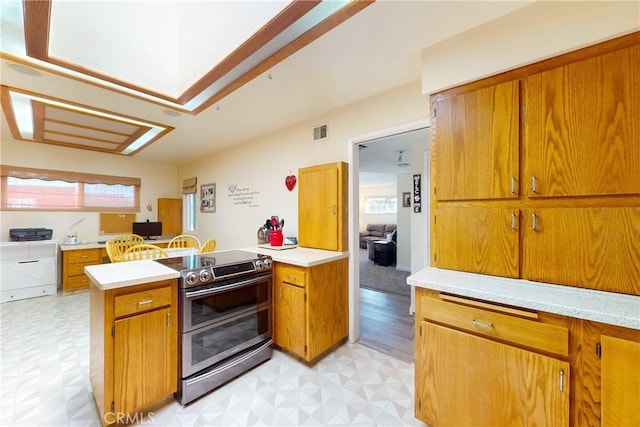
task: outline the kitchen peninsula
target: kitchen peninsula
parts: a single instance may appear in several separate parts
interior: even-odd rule
[[[152,405],[160,404],[178,390],[179,353],[178,348],[179,336],[178,317],[180,300],[178,283],[180,272],[152,260],[144,260],[88,266],[84,270],[91,280],[90,315],[90,332],[91,346],[90,377],[97,405],[104,424],[112,424],[118,414],[144,413]],[[306,361],[316,359],[348,336],[347,272],[348,252],[338,252],[298,247],[284,250],[272,250],[259,247],[249,247],[241,250],[271,255],[273,262],[273,337],[276,345]],[[278,295],[287,298],[286,302],[279,301]],[[217,251],[217,255],[234,251]],[[281,315],[282,310],[293,311]]]

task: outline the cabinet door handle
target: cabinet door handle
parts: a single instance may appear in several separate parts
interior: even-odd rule
[[[337,205],[333,204],[335,205],[332,205],[332,212],[335,216],[337,213]]]
[[[494,325],[491,323],[489,323],[478,321],[475,319],[473,319],[472,322],[474,325],[486,328],[493,328]]]
[[[154,302],[154,299],[150,299],[148,300],[140,301],[136,304],[141,305],[150,304]]]
[[[536,230],[537,224],[537,218],[535,213],[534,212],[531,216],[531,226],[532,230]]]
[[[171,323],[171,318],[170,313],[167,313],[167,326],[169,327]]]
[[[515,230],[516,228],[516,215],[515,213],[511,213],[511,229]]]
[[[561,392],[564,391],[564,370],[562,369],[560,369],[559,374],[559,389]]]
[[[510,188],[511,193],[514,194],[516,193],[516,181],[515,177],[511,177]]]
[[[531,190],[533,193],[537,193],[537,180],[535,176],[532,176],[531,179]]]

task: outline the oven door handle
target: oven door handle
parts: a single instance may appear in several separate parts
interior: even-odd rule
[[[185,292],[185,297],[188,299],[199,297],[207,295],[212,295],[231,290],[249,286],[263,281],[269,278],[269,275],[264,275],[259,277],[251,279],[238,282],[231,283],[227,285],[220,286],[212,288],[208,288],[195,291],[189,291]]]

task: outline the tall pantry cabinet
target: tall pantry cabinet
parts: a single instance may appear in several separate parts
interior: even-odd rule
[[[432,95],[431,100],[432,204],[431,265],[441,268],[506,277],[640,296],[640,78],[640,31],[619,38]],[[466,421],[456,415],[458,404],[455,399],[474,377],[466,375],[448,379],[439,372],[476,372],[481,383],[509,374],[491,371],[509,366],[508,359],[534,362],[542,400],[531,408],[550,408],[546,415],[562,415],[551,424],[596,426],[636,425],[640,422],[636,404],[640,399],[640,331],[541,312],[530,313],[509,311],[504,328],[495,319],[502,307],[484,304],[472,309],[475,300],[447,301],[448,295],[433,295],[424,289],[416,289],[416,417],[435,426]],[[529,353],[534,347],[521,340],[548,323],[566,330],[567,351],[553,352],[543,348],[540,362]],[[532,396],[514,386],[503,392],[505,402],[525,402]],[[562,371],[565,394],[554,397],[557,373],[544,379],[548,369]],[[497,421],[480,406],[475,416],[467,422]],[[520,324],[528,331],[510,338],[499,335]],[[476,361],[491,354],[500,356],[488,367]],[[483,396],[470,390],[471,401],[466,403],[473,409]],[[475,349],[473,359],[464,358],[469,348]],[[490,385],[497,391],[504,383]],[[528,422],[537,418],[525,415]]]
[[[582,50],[432,96],[433,205],[432,264],[436,267],[640,295],[640,283],[635,279],[640,271],[640,239],[637,234],[640,221],[640,96],[640,44],[637,33],[617,42]]]
[[[342,161],[299,169],[298,211],[299,233],[299,246],[343,252],[348,250],[348,233],[347,229],[348,219],[347,211],[348,173],[348,165]]]

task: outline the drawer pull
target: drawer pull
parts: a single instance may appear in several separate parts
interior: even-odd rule
[[[141,305],[150,304],[154,302],[154,299],[150,299],[148,300],[140,301],[136,304]]]
[[[474,325],[486,328],[493,328],[493,324],[491,323],[489,323],[478,321],[475,319],[473,319],[472,322]]]

